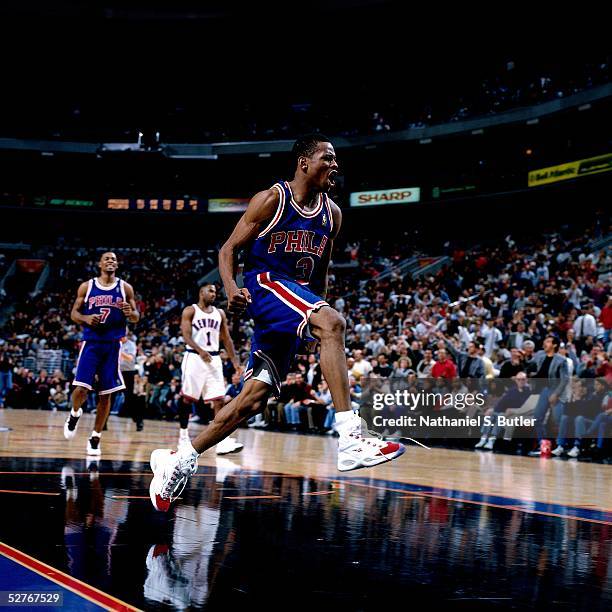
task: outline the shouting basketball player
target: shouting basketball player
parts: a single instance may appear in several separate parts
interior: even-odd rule
[[[71,400],[72,408],[64,424],[64,437],[71,440],[76,434],[79,419],[83,413],[82,406],[86,401],[88,392],[93,390],[96,375],[98,379],[98,400],[94,430],[88,440],[87,455],[101,455],[100,439],[103,428],[110,411],[110,399],[113,392],[125,389],[120,367],[121,338],[126,335],[126,321],[136,323],[140,318],[135,304],[134,291],[131,285],[116,277],[118,263],[116,255],[112,252],[104,252],[99,261],[100,275],[80,285],[71,313],[71,320],[83,326],[83,339],[78,359]]]
[[[345,320],[323,300],[327,289],[327,272],[333,244],[341,225],[341,211],[326,193],[334,186],[338,168],[334,149],[329,139],[319,134],[301,138],[293,145],[296,167],[292,182],[279,182],[269,189],[256,194],[219,254],[219,267],[231,311],[240,312],[247,309],[255,324],[250,357],[244,376],[246,381],[242,392],[217,413],[213,422],[193,442],[192,448],[183,447],[177,452],[159,448],[151,454],[151,465],[154,475],[150,488],[151,501],[156,509],[166,511],[196,470],[198,455],[228,436],[245,419],[261,411],[271,393],[277,395],[295,356],[304,341],[319,341],[322,373],[329,386],[336,411],[336,428],[339,433],[337,467],[341,472],[371,466],[394,459],[404,452],[405,446],[361,436],[361,418],[352,412],[345,356]],[[244,287],[239,289],[235,279],[236,257],[241,248],[247,248]]]
[[[216,287],[212,283],[200,286],[198,303],[186,307],[183,311],[181,321],[181,332],[187,348],[181,366],[182,374],[181,403],[179,409],[180,432],[179,446],[189,442],[188,425],[192,404],[201,398],[206,402],[212,402],[215,415],[222,409],[225,390],[222,361],[219,355],[219,341],[221,340],[236,370],[240,371],[240,366],[229,331],[225,313],[213,305],[216,298]],[[216,451],[218,455],[240,451],[244,446],[228,436],[217,444]]]

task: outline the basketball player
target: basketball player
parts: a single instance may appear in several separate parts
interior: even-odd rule
[[[126,335],[126,321],[136,323],[140,318],[135,304],[134,291],[131,285],[116,277],[118,264],[116,255],[112,252],[104,252],[99,261],[100,275],[80,285],[71,313],[71,320],[83,326],[83,340],[79,355],[71,400],[72,408],[64,424],[64,437],[71,440],[76,434],[78,422],[83,413],[82,406],[86,401],[88,392],[92,390],[96,376],[98,377],[98,400],[94,430],[88,440],[87,447],[87,455],[97,456],[101,455],[100,439],[103,428],[110,411],[111,394],[125,388],[120,369],[121,338]]]
[[[256,324],[242,392],[218,412],[214,420],[193,442],[192,449],[184,446],[177,452],[159,448],[151,454],[151,465],[154,475],[150,488],[151,501],[156,509],[166,511],[196,470],[198,455],[226,437],[243,421],[263,409],[270,394],[279,395],[281,384],[303,342],[319,341],[322,373],[329,386],[336,411],[336,428],[339,434],[337,467],[341,472],[371,466],[394,459],[406,451],[402,444],[361,437],[361,418],[352,411],[344,348],[345,322],[341,315],[324,301],[327,287],[327,272],[334,240],[340,229],[341,211],[326,193],[334,186],[338,168],[335,152],[330,140],[320,134],[300,138],[293,146],[296,168],[292,182],[278,182],[271,188],[256,194],[219,254],[219,267],[231,312],[247,311]],[[236,256],[241,248],[247,248],[244,288],[239,288],[235,280]]]
[[[200,287],[198,303],[186,307],[183,311],[181,321],[181,332],[187,348],[181,365],[182,373],[181,403],[179,409],[180,432],[179,446],[189,442],[188,425],[192,404],[201,398],[206,402],[212,402],[215,415],[219,412],[223,405],[225,390],[222,361],[219,355],[220,338],[236,370],[240,371],[240,366],[229,331],[225,313],[213,305],[216,298],[216,287],[212,284],[206,284]],[[216,450],[217,455],[241,451],[244,445],[229,437],[217,443]]]

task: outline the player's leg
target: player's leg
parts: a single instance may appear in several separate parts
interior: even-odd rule
[[[271,386],[259,380],[250,379],[245,384],[241,393],[230,402],[221,408],[207,428],[194,439],[190,448],[185,445],[177,451],[166,449],[155,449],[151,455],[151,466],[154,476],[150,485],[150,497],[155,509],[168,512],[171,502],[180,495],[190,476],[196,472],[198,455],[217,444],[235,430],[242,421],[262,410],[271,391]]]
[[[99,354],[96,344],[84,341],[81,346],[77,362],[75,378],[72,384],[73,388],[71,396],[71,409],[64,423],[64,438],[71,439],[75,437],[79,420],[83,413],[82,405],[87,401],[88,392],[92,390],[95,376],[99,361]]]
[[[96,417],[93,430],[88,440],[87,449],[87,455],[98,456],[101,454],[100,439],[111,408],[111,394],[99,394],[96,409]]]
[[[182,374],[181,383],[181,397],[178,410],[179,418],[179,447],[186,443],[190,442],[188,430],[189,420],[192,413],[193,404],[199,401],[205,389],[206,371],[205,364],[199,356],[192,353],[186,352],[181,365]]]
[[[215,451],[217,455],[240,452],[245,446],[230,435],[219,442],[216,446]],[[212,401],[213,410],[215,417],[224,406],[223,398],[219,398]]]
[[[363,438],[361,430],[361,420],[358,415],[353,413],[351,406],[345,350],[345,321],[337,311],[328,306],[320,309],[310,315],[308,322],[311,335],[320,340],[321,368],[323,376],[328,384],[336,411],[336,428],[339,434],[338,443],[338,471],[344,471],[373,466],[399,457],[406,450],[402,444],[382,441],[375,438]]]
[[[87,450],[87,454],[96,456],[100,454],[100,441],[101,435],[109,415],[111,407],[111,398],[113,393],[124,390],[125,386],[119,363],[121,344],[118,340],[114,342],[100,343],[98,372],[99,382],[98,401],[96,409],[96,416],[94,428],[88,441]]]
[[[242,421],[263,410],[271,390],[270,385],[259,380],[250,379],[245,384],[240,394],[226,405],[221,407],[208,427],[193,440],[192,445],[196,452],[200,454],[221,441],[232,433]]]
[[[212,403],[213,410],[215,417],[220,412],[224,405],[225,391],[226,387],[223,375],[223,367],[221,359],[218,355],[214,355],[210,363],[205,364],[206,373],[204,389],[203,393],[204,401]],[[215,451],[217,455],[240,452],[244,446],[235,439],[228,435],[216,445]]]

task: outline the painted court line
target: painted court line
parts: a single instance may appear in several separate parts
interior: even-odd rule
[[[140,610],[102,591],[48,565],[12,547],[0,542],[0,554],[53,582],[67,589],[107,610],[121,612],[128,612],[136,611]]]
[[[39,495],[48,496],[58,496],[61,494],[58,492],[39,492],[35,491],[13,490],[1,490],[0,488],[0,493],[11,494]]]

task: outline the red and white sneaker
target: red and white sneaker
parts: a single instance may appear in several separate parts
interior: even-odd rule
[[[189,477],[197,472],[197,463],[198,455],[193,453],[188,454],[167,449],[157,449],[152,452],[150,459],[150,465],[154,475],[150,485],[150,495],[151,501],[156,510],[167,512],[171,504],[181,493],[187,484]]]
[[[338,441],[338,458],[337,467],[339,471],[348,471],[366,467],[370,467],[393,460],[405,453],[406,448],[402,443],[388,442],[377,438],[363,437],[359,431],[354,431],[346,435],[341,435]]]

